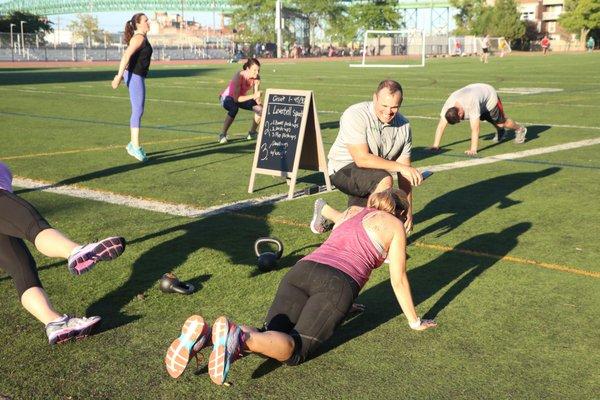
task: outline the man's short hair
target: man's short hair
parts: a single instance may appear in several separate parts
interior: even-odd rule
[[[403,91],[401,85],[396,81],[387,79],[380,82],[377,88],[376,93],[377,95],[381,90],[386,89],[388,90],[390,94],[393,94],[397,92],[400,92],[401,97],[403,97]]]
[[[448,123],[452,125],[460,122],[461,119],[458,113],[458,108],[456,107],[452,107],[447,110],[445,114],[445,118]]]

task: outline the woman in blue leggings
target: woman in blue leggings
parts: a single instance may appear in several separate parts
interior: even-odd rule
[[[150,28],[147,16],[142,13],[137,13],[125,24],[124,42],[127,46],[120,63],[119,70],[112,82],[113,90],[118,87],[123,78],[129,89],[132,111],[130,120],[131,140],[126,149],[129,155],[134,157],[140,161],[146,161],[147,157],[143,149],[139,143],[139,131],[144,110],[145,94],[145,81],[149,68],[153,51],[152,47],[147,39],[146,35]]]

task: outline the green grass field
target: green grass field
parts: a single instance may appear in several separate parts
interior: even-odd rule
[[[345,323],[317,357],[297,367],[287,367],[252,355],[233,364],[229,388],[212,385],[203,365],[195,372],[194,362],[178,381],[168,377],[162,361],[166,350],[187,317],[198,312],[211,321],[223,313],[238,322],[261,325],[279,282],[291,265],[325,240],[308,229],[314,196],[195,219],[40,191],[15,188],[55,226],[80,242],[117,234],[129,240],[127,250],[116,262],[102,264],[81,278],[69,275],[65,263],[34,253],[42,281],[57,309],[71,314],[103,316],[102,332],[85,340],[50,348],[42,325],[21,309],[11,278],[0,274],[0,394],[15,399],[199,399],[262,398],[595,399],[600,391],[600,261],[599,144],[439,172],[415,190],[415,228],[409,248],[409,274],[418,313],[436,319],[440,327],[424,332],[412,332],[393,297],[386,265],[376,271],[358,299],[367,306],[364,313]],[[10,165],[15,176],[200,208],[288,192],[285,180],[259,175],[254,194],[247,193],[255,142],[245,141],[251,115],[241,110],[231,132],[235,140],[224,146],[215,144],[225,113],[216,98],[239,65],[154,65],[147,81],[147,99],[141,137],[150,160],[142,165],[126,154],[130,107],[126,88],[110,89],[115,69],[87,65],[75,69],[0,69],[0,159]],[[421,167],[467,160],[469,129],[465,123],[449,128],[443,141],[443,153],[433,156],[424,149],[431,144],[440,108],[449,93],[471,82],[487,82],[499,89],[552,88],[561,91],[533,94],[500,93],[508,116],[529,126],[528,141],[520,146],[511,141],[493,145],[491,124],[482,124],[479,158],[483,158],[599,138],[600,130],[600,54],[553,55],[548,57],[515,55],[483,65],[475,58],[430,60],[425,68],[395,69],[350,69],[347,62],[263,63],[262,88],[313,89],[327,151],[336,137],[340,112],[353,103],[369,99],[379,80],[389,77],[401,82],[406,92],[401,112],[410,119],[413,131],[414,166]],[[286,249],[277,271],[258,273],[255,266],[254,239],[271,234],[282,239]],[[157,279],[169,270],[200,288],[193,296],[165,295],[158,290]],[[320,175],[304,170],[299,187],[322,182]],[[341,209],[346,198],[336,191],[322,196]]]

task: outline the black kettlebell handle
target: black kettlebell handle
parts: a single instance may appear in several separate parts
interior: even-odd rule
[[[276,245],[278,249],[276,253],[273,254],[275,254],[277,259],[281,259],[283,252],[283,244],[279,239],[272,237],[274,238],[268,237],[261,237],[256,240],[254,247],[256,256],[259,257],[261,254],[259,250],[259,246],[264,243],[267,243]]]

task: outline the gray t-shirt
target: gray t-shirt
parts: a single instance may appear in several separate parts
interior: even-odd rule
[[[459,103],[464,109],[465,114],[463,119],[479,119],[482,114],[490,111],[497,106],[498,98],[496,91],[491,85],[480,83],[476,83],[464,87],[452,93],[446,101],[439,116],[444,118],[447,110],[455,105],[455,103]]]
[[[389,124],[382,123],[377,117],[374,110],[373,102],[362,102],[351,106],[344,112],[340,120],[340,128],[337,137],[328,154],[328,169],[330,175],[354,161],[346,145],[367,144],[371,153],[387,160],[396,160],[400,157],[410,157],[412,145],[412,136],[409,122],[405,117],[398,113]]]

